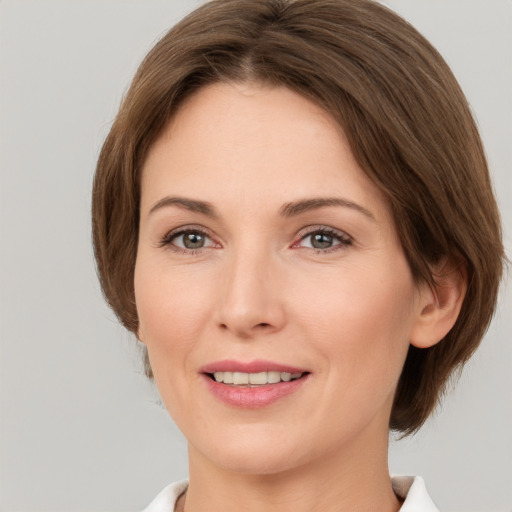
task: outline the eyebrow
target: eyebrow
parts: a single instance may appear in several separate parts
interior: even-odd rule
[[[214,218],[219,217],[215,209],[211,203],[203,201],[186,198],[171,196],[173,197],[165,197],[160,200],[150,209],[149,214],[151,214],[160,209],[171,206],[177,206],[192,212],[199,213]]]
[[[353,209],[361,213],[375,222],[375,217],[369,210],[358,204],[346,199],[337,197],[329,197],[327,198],[314,198],[296,201],[284,204],[279,211],[280,215],[284,217],[291,217],[299,215],[309,211],[326,207],[338,206]]]
[[[353,209],[361,213],[370,219],[375,221],[375,217],[369,210],[358,204],[346,199],[337,197],[329,197],[327,198],[312,198],[286,203],[279,209],[279,214],[283,217],[294,217],[310,211],[326,207],[331,207],[335,206],[349,208]],[[192,212],[199,213],[214,218],[218,218],[218,213],[211,203],[204,201],[172,196],[168,196],[161,199],[150,209],[149,214],[166,207],[175,206],[185,209]]]

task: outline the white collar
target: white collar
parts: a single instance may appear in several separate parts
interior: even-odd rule
[[[414,477],[410,476],[392,476],[391,480],[394,492],[400,497],[405,500],[399,512],[440,512],[433,502],[428,493],[423,478],[418,476]]]
[[[405,500],[399,512],[440,512],[435,505],[428,494],[424,481],[421,477],[403,476],[393,476],[391,479],[394,492],[400,497]],[[188,480],[183,480],[171,484],[164,488],[143,512],[173,512],[177,499],[188,488]]]

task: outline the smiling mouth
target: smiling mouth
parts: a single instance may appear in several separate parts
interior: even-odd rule
[[[253,373],[222,371],[218,371],[216,372],[207,374],[210,378],[218,383],[221,383],[233,386],[254,387],[276,384],[301,379],[310,373],[308,372],[304,372],[294,373],[274,371],[268,371]]]

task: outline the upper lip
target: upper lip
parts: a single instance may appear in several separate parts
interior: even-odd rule
[[[247,362],[232,360],[222,360],[207,364],[200,369],[201,373],[207,373],[212,374],[216,372],[226,372],[256,373],[273,371],[293,373],[304,373],[309,371],[305,369],[293,366],[265,360],[255,360]]]

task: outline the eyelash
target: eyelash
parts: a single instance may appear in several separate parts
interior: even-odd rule
[[[306,248],[312,250],[316,254],[328,254],[343,249],[353,244],[350,236],[343,232],[334,229],[321,226],[317,226],[308,228],[299,233],[299,240],[293,243],[292,248],[300,248],[299,243],[316,234],[326,235],[339,242],[331,247],[322,249],[312,247]],[[176,252],[180,253],[193,255],[199,253],[202,249],[206,249],[213,246],[203,247],[195,249],[190,249],[179,247],[173,243],[177,238],[186,234],[197,234],[209,239],[214,243],[213,248],[216,243],[209,232],[201,228],[192,226],[179,228],[178,230],[167,233],[158,245],[161,247],[167,247]]]
[[[317,234],[326,235],[333,238],[333,243],[336,239],[339,242],[331,247],[325,249],[321,249],[312,247],[308,248],[316,254],[328,254],[340,250],[342,250],[348,246],[352,245],[352,240],[350,236],[343,232],[330,228],[322,226],[312,226],[314,227],[309,227],[301,233],[299,233],[300,241],[295,243],[294,243],[292,247],[297,247],[299,242],[306,240],[307,238]]]
[[[159,247],[164,247],[169,248],[174,251],[180,253],[193,255],[198,253],[206,247],[202,247],[197,249],[191,249],[183,248],[178,246],[173,243],[177,238],[186,234],[197,234],[209,239],[216,244],[209,232],[201,228],[192,226],[186,226],[177,229],[166,234],[159,244]]]

